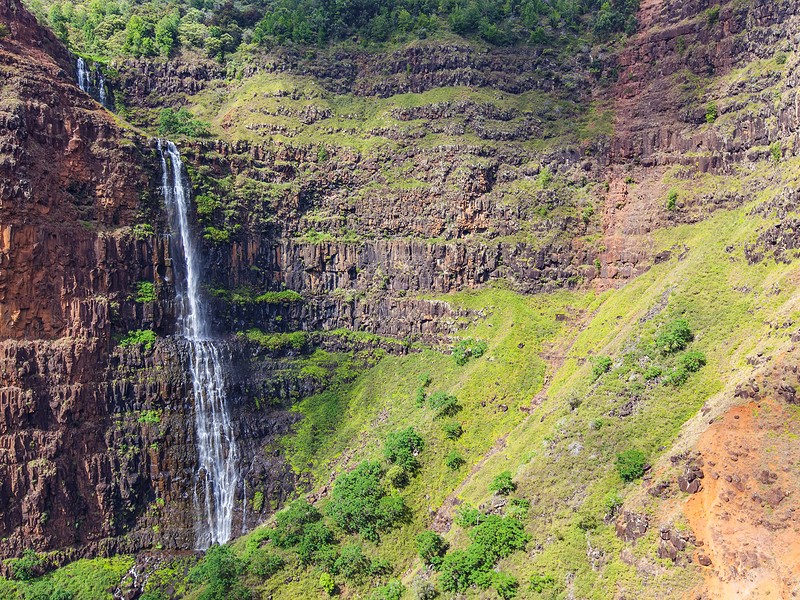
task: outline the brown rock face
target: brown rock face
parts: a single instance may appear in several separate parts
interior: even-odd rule
[[[164,236],[137,239],[130,230],[140,212],[158,215],[158,161],[151,147],[74,86],[72,60],[64,48],[15,0],[1,0],[0,21],[9,24],[11,34],[0,41],[0,91],[4,99],[0,115],[0,536],[3,540],[0,557],[18,555],[25,547],[65,551],[63,557],[135,551],[147,547],[191,548],[194,542],[192,496],[196,456],[187,351],[179,339],[160,338],[153,349],[116,346],[118,337],[133,329],[154,329],[168,335],[174,328],[169,247]],[[253,366],[233,372],[231,382],[242,451],[254,459],[242,467],[250,497],[255,486],[273,503],[280,503],[293,486],[281,457],[263,453],[263,445],[286,434],[295,418],[286,412],[290,397],[315,392],[314,386],[302,380],[281,383],[266,364],[243,356],[240,346],[227,347],[230,361]],[[155,281],[163,291],[160,301],[139,305],[130,297],[135,282]],[[249,368],[260,370],[257,379],[270,388],[271,408],[260,411],[250,399],[266,392],[252,387]],[[240,505],[236,527],[243,527]],[[249,513],[250,525],[261,517]]]

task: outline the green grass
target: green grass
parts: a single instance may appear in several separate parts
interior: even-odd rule
[[[67,565],[45,576],[29,582],[13,582],[0,577],[0,598],[35,598],[46,597],[35,594],[50,593],[57,589],[72,594],[73,600],[110,600],[112,596],[111,590],[120,583],[124,575],[134,565],[134,559],[129,556],[117,556],[111,558],[81,559]]]

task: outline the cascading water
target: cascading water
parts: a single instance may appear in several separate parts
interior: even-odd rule
[[[224,379],[225,368],[220,345],[210,337],[207,317],[200,296],[200,277],[197,248],[190,230],[188,215],[190,197],[183,174],[183,167],[178,148],[170,141],[158,141],[161,158],[163,190],[169,219],[180,332],[187,340],[190,352],[190,372],[193,384],[196,434],[199,458],[194,491],[196,534],[196,547],[202,550],[214,543],[224,543],[231,538],[234,505],[238,483],[238,466],[239,452],[226,402]]]
[[[96,66],[90,68],[83,57],[78,57],[76,61],[76,77],[78,85],[82,91],[90,95],[96,99],[106,108],[110,109],[113,107],[109,106],[104,77],[100,71]]]
[[[78,57],[76,66],[77,78],[77,82],[81,90],[88,94],[91,94],[91,82],[88,69],[85,61],[82,57]]]

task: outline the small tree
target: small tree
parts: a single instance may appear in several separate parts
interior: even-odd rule
[[[465,460],[459,452],[455,450],[451,450],[445,457],[445,464],[449,469],[454,471],[458,469],[465,464]]]
[[[643,452],[637,449],[628,449],[617,455],[616,468],[621,478],[626,482],[630,482],[639,478],[644,474],[647,457]]]
[[[517,486],[512,479],[511,471],[504,471],[497,475],[493,480],[489,486],[489,490],[500,495],[506,496],[515,490]]]
[[[453,440],[457,440],[463,434],[463,430],[461,424],[456,421],[451,421],[442,425],[442,429],[447,439]]]
[[[710,124],[716,122],[718,115],[718,108],[716,103],[710,102],[706,107],[706,112],[705,114],[706,122]]]
[[[424,447],[424,441],[412,427],[390,433],[387,437],[384,447],[384,455],[389,462],[398,465],[407,471],[413,473],[419,468],[419,463],[416,457],[421,453]]]
[[[320,575],[319,584],[320,588],[328,594],[329,597],[335,595],[336,587],[335,581],[333,577],[330,573],[324,572]]]
[[[440,565],[447,548],[447,544],[441,536],[432,531],[424,531],[417,536],[417,549],[420,557],[425,564],[430,565],[436,568]]]
[[[607,356],[599,356],[594,358],[592,362],[593,363],[592,374],[592,381],[595,381],[604,374],[611,370],[613,363],[612,359]]]

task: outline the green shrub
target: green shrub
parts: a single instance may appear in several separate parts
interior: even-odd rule
[[[623,481],[630,482],[639,478],[644,474],[647,457],[643,452],[637,449],[628,449],[617,455],[616,464],[617,471]]]
[[[451,450],[446,456],[444,461],[446,466],[451,470],[457,470],[463,466],[466,462],[462,455],[456,450]]]
[[[281,291],[275,291],[265,292],[255,297],[254,300],[257,303],[271,304],[292,303],[302,301],[302,295],[294,290],[283,290]]]
[[[436,417],[441,418],[447,416],[451,416],[459,411],[460,409],[457,398],[442,391],[436,391],[428,397],[428,404],[430,408],[437,412]]]
[[[386,584],[377,588],[371,597],[374,600],[400,600],[405,592],[405,588],[399,580],[393,579]]]
[[[775,56],[775,60],[778,65],[784,65],[787,61],[788,58],[786,53],[784,52],[778,52]]]
[[[244,335],[249,341],[256,343],[268,350],[275,352],[289,349],[297,351],[301,351],[308,343],[308,333],[301,331],[269,334],[256,329],[251,329],[240,335]]]
[[[364,554],[361,546],[357,544],[349,544],[342,547],[339,556],[335,561],[333,567],[333,573],[352,581],[359,581],[370,570],[370,561]]]
[[[592,361],[592,381],[595,381],[603,375],[611,370],[613,363],[612,358],[602,355],[595,357]]]
[[[254,494],[252,501],[252,510],[257,513],[261,512],[264,505],[265,498],[263,492],[257,489]]]
[[[298,556],[303,564],[308,564],[321,562],[320,554],[325,552],[336,542],[335,537],[331,529],[322,521],[318,521],[304,526],[303,531],[296,548]]]
[[[782,155],[782,150],[780,142],[773,142],[769,148],[771,157],[773,162],[777,163],[781,161]]]
[[[395,493],[387,495],[381,484],[382,468],[377,462],[362,462],[352,473],[341,474],[334,484],[327,510],[328,515],[343,529],[349,533],[358,533],[368,540],[375,541],[379,540],[379,532],[389,529],[405,515],[406,509],[402,497]]]
[[[666,206],[667,210],[672,211],[676,210],[677,204],[678,194],[677,190],[673,188],[669,191]]]
[[[508,495],[516,489],[516,485],[512,479],[511,471],[504,471],[497,475],[489,485],[489,490],[503,496]]]
[[[29,581],[42,574],[44,567],[44,563],[41,557],[33,550],[28,549],[23,552],[22,557],[15,559],[7,559],[6,563],[10,569],[12,579],[19,581]]]
[[[230,235],[229,231],[211,226],[206,226],[203,231],[203,237],[205,240],[215,244],[224,244],[230,241]]]
[[[483,549],[472,543],[467,550],[456,550],[445,555],[442,561],[439,580],[441,589],[447,592],[464,593],[470,586],[475,584],[479,576],[488,572],[492,566],[483,550]]]
[[[651,365],[644,371],[643,376],[645,380],[650,381],[658,378],[662,374],[662,370],[659,366],[655,365]]]
[[[706,365],[706,358],[703,352],[697,351],[689,351],[680,357],[680,363],[688,372],[696,372]]]
[[[556,586],[556,580],[551,574],[538,574],[532,576],[530,582],[531,590],[538,593],[542,593],[555,588]]]
[[[155,287],[152,282],[144,281],[140,281],[135,284],[134,300],[138,303],[145,303],[154,302],[156,299]]]
[[[336,589],[336,585],[332,575],[324,571],[320,576],[319,581],[319,585],[322,590],[326,592],[330,596],[334,596]]]
[[[413,474],[419,467],[419,463],[417,457],[422,451],[424,447],[424,441],[412,427],[390,433],[387,437],[384,447],[384,455],[388,462],[398,465],[408,472]]]
[[[590,222],[591,218],[594,214],[594,206],[591,204],[589,204],[583,208],[582,213],[582,219],[585,225]]]
[[[138,423],[147,424],[156,424],[160,423],[162,414],[162,410],[145,410],[140,412],[138,419],[137,418]]]
[[[239,583],[238,578],[244,569],[244,563],[236,557],[228,546],[212,545],[201,562],[192,568],[189,574],[190,583],[206,583],[203,593],[198,597],[204,600],[245,600],[251,598],[251,593]]]
[[[510,556],[513,552],[524,549],[530,538],[524,529],[524,525],[516,519],[494,515],[486,515],[483,521],[470,530],[469,535],[475,545],[481,546],[490,563],[494,564],[498,560]]]
[[[435,568],[439,566],[447,549],[447,544],[440,535],[432,531],[424,531],[416,537],[418,553],[424,564],[431,565]]]
[[[285,565],[285,561],[278,555],[263,548],[258,548],[249,553],[247,565],[247,570],[255,575],[263,578],[267,578],[271,577],[281,570]]]
[[[501,572],[493,573],[492,585],[503,600],[509,600],[517,596],[519,584],[516,578],[508,574]]]
[[[409,482],[409,473],[400,465],[394,464],[387,471],[385,477],[391,486],[399,489],[405,487]]]
[[[718,108],[716,102],[711,102],[707,104],[706,109],[705,116],[706,122],[710,124],[715,122],[718,117]]]
[[[456,363],[461,366],[465,365],[471,358],[480,358],[485,352],[488,346],[486,342],[482,340],[476,340],[472,338],[465,338],[457,343],[452,349],[452,355]]]
[[[528,519],[528,514],[531,504],[530,500],[523,498],[512,498],[506,509],[506,516],[517,520],[524,523]]]
[[[469,528],[477,525],[482,522],[485,516],[480,510],[468,504],[462,504],[456,511],[454,521],[456,524],[463,528]]]
[[[329,160],[330,156],[328,151],[324,145],[319,145],[317,152],[317,161],[320,163],[324,163]]]
[[[670,385],[674,387],[680,387],[688,380],[690,373],[688,369],[683,365],[678,365],[667,373],[662,381],[666,385]]]
[[[148,224],[136,224],[131,228],[131,232],[136,239],[141,240],[145,240],[150,238],[155,235],[155,231],[152,225]]]
[[[462,427],[460,423],[456,421],[451,421],[442,425],[442,429],[444,433],[446,438],[450,440],[455,440],[459,439],[463,435],[463,431]]]
[[[664,354],[669,354],[684,349],[693,339],[693,335],[686,320],[679,318],[664,326],[656,338],[655,343],[657,349]]]
[[[187,109],[183,108],[176,110],[169,108],[165,108],[160,111],[158,129],[159,134],[163,136],[178,135],[184,135],[190,137],[200,137],[209,135],[208,124],[195,118]]]
[[[127,347],[139,345],[143,345],[146,350],[152,350],[155,344],[156,338],[156,333],[151,330],[134,330],[129,332],[119,341],[119,346],[123,347]]]
[[[427,399],[425,389],[422,387],[418,387],[416,391],[415,398],[415,406],[422,408],[425,404]]]
[[[297,499],[275,515],[276,528],[269,534],[274,544],[281,548],[287,548],[298,545],[307,526],[320,520],[323,516],[316,507],[304,500]]]
[[[718,23],[720,14],[720,6],[715,6],[710,8],[706,12],[706,18],[707,24],[711,27]]]

